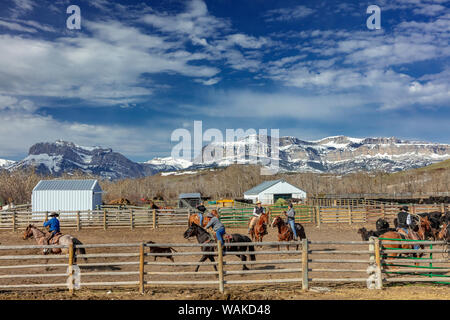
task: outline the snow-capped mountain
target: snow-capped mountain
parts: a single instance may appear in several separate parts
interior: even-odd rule
[[[11,170],[33,167],[40,173],[58,176],[64,173],[70,173],[78,170],[110,179],[135,178],[151,175],[161,172],[188,171],[193,172],[197,170],[224,167],[235,163],[242,164],[261,164],[267,166],[270,161],[277,160],[281,172],[349,173],[359,171],[377,171],[392,172],[421,167],[450,158],[450,145],[417,141],[410,141],[393,138],[353,138],[342,136],[329,137],[314,141],[306,141],[293,137],[282,137],[277,139],[266,136],[251,135],[233,142],[209,144],[203,148],[203,158],[197,158],[192,161],[170,158],[157,158],[141,163],[136,163],[109,148],[80,146],[70,142],[60,141],[53,143],[38,143],[32,146],[26,159],[16,162],[5,162],[5,167],[0,160],[0,168]],[[274,153],[278,143],[278,156]]]
[[[315,172],[320,173],[325,172],[342,174],[359,171],[375,171],[394,172],[421,167],[450,158],[450,145],[417,141],[408,141],[395,138],[354,138],[343,136],[335,136],[313,141],[304,141],[294,137],[282,137],[277,140],[264,136],[251,135],[234,142],[214,143],[204,147],[203,159],[195,159],[192,166],[184,169],[192,169],[227,166],[233,163],[247,164],[251,163],[268,164],[271,160],[278,159],[280,171],[289,172]],[[271,151],[278,142],[278,156]],[[177,160],[171,159],[173,164]]]
[[[15,161],[3,159],[0,159],[0,169],[4,169],[7,168],[15,163]]]
[[[128,159],[121,154],[113,151],[109,148],[80,146],[70,142],[58,140],[54,143],[38,143],[32,146],[29,150],[29,155],[24,159],[8,167],[9,170],[15,170],[23,168],[34,167],[37,173],[48,174],[58,176],[64,173],[71,173],[75,171],[80,171],[110,179],[133,178],[151,175],[155,173],[150,166],[141,165]]]

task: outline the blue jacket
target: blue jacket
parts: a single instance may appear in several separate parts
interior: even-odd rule
[[[45,227],[50,226],[49,230],[50,232],[57,231],[55,232],[60,232],[60,225],[59,220],[55,217],[53,217],[53,218],[49,220],[42,225]]]

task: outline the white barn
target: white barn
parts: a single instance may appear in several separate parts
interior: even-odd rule
[[[281,179],[278,180],[266,181],[245,192],[244,193],[244,199],[248,199],[253,201],[254,204],[259,200],[264,205],[274,204],[279,198],[288,199],[294,198],[301,199],[305,199],[307,195],[306,192]]]
[[[95,210],[97,207],[102,205],[102,194],[103,192],[97,180],[41,180],[35,187],[32,192],[32,212],[70,211],[73,212],[80,211]]]

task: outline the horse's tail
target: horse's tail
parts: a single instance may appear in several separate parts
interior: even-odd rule
[[[73,244],[76,245],[83,245],[83,243],[79,240],[77,238],[73,238],[72,241]],[[77,251],[78,249],[79,254],[81,254],[85,255],[86,253],[86,249],[84,248],[76,248]],[[74,257],[74,263],[76,260],[76,254]],[[85,257],[84,258],[84,259],[87,263],[87,258]]]

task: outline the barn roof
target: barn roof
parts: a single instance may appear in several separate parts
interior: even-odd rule
[[[98,180],[89,179],[87,180],[41,180],[35,187],[32,191],[55,190],[93,190]]]
[[[201,198],[201,194],[199,193],[183,193],[179,195],[179,199],[188,198]]]
[[[278,180],[265,181],[251,189],[243,193],[246,195],[256,195],[267,189],[276,184],[285,180],[282,179],[278,179]]]

